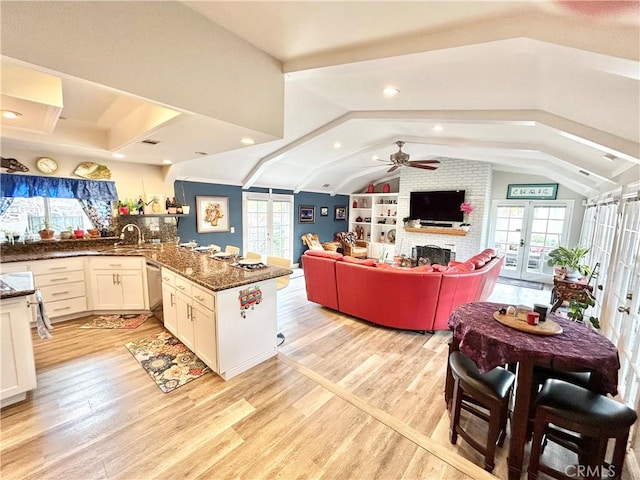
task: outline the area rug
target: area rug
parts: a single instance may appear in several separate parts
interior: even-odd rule
[[[153,315],[151,314],[116,314],[112,315],[102,315],[79,327],[87,329],[91,328],[106,329],[134,329],[138,327]]]
[[[515,279],[504,277],[498,277],[497,282],[498,283],[527,288],[539,290],[544,290],[544,284],[542,283],[523,280]]]
[[[209,367],[175,337],[166,331],[136,341],[128,342],[125,346],[146,371],[164,393],[168,393],[211,371]]]

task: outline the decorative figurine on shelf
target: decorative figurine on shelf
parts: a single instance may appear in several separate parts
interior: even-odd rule
[[[390,193],[390,187],[389,183],[384,183],[383,186],[383,193]]]
[[[355,232],[358,240],[360,240],[364,239],[364,229],[362,226],[358,225],[355,229]]]
[[[140,197],[137,203],[137,208],[139,216],[144,214],[144,208],[145,204],[142,198],[143,197]]]
[[[352,204],[352,208],[358,208],[358,203],[356,199],[354,199]]]
[[[371,183],[370,183],[367,188],[366,194],[367,193],[374,193],[374,185]]]

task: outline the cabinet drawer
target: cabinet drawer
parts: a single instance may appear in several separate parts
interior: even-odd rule
[[[84,261],[82,258],[65,258],[67,259],[45,260],[35,261],[30,263],[31,271],[36,275],[54,273],[60,273],[74,271],[83,271]]]
[[[111,256],[110,257],[92,258],[90,260],[90,269],[134,269],[141,270],[146,264],[146,259],[138,257],[136,258]]]
[[[175,286],[178,291],[182,292],[188,296],[191,297],[192,288],[192,284],[188,280],[183,277],[179,275],[175,275]]]
[[[38,274],[34,275],[34,283],[36,288],[39,288],[52,285],[65,284],[72,282],[84,282],[84,271],[70,271],[68,272],[63,272],[44,274]]]
[[[86,297],[82,297],[74,298],[72,299],[47,302],[45,306],[47,315],[51,318],[87,311]]]
[[[86,295],[84,282],[72,282],[58,285],[45,286],[40,288],[43,299],[46,303],[62,300],[65,300],[78,297],[83,297]]]
[[[193,300],[201,304],[206,308],[212,311],[215,311],[215,295],[211,292],[198,286],[194,285],[192,287],[192,296]]]
[[[166,268],[162,268],[161,270],[161,274],[162,282],[167,285],[174,286],[175,286],[176,278],[176,274],[170,270]]]

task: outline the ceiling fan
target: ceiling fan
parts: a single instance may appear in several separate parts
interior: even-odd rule
[[[441,162],[435,159],[429,160],[421,160],[409,161],[410,155],[402,151],[402,147],[406,144],[402,141],[395,142],[399,149],[399,151],[390,155],[390,160],[392,167],[386,172],[388,173],[392,172],[402,166],[406,166],[410,167],[430,170],[434,170],[438,168],[437,166],[432,166],[429,164],[438,164]],[[385,161],[384,159],[379,161]]]

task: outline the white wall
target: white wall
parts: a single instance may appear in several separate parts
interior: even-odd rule
[[[137,199],[143,192],[143,188],[147,193],[161,193],[163,198],[176,196],[173,191],[173,184],[165,184],[163,167],[149,165],[135,164],[119,161],[100,161],[95,163],[107,166],[112,173],[111,180],[115,182],[118,193],[120,199],[135,197]],[[37,170],[35,165],[37,158],[44,156],[53,158],[59,163],[59,169],[54,175],[58,177],[81,178],[73,173],[79,164],[91,160],[85,157],[68,155],[59,155],[45,150],[37,151],[8,147],[2,145],[2,156],[6,158],[15,158],[31,170],[26,175],[44,175]]]
[[[468,223],[472,224],[470,231],[464,236],[444,235],[407,232],[402,228],[398,229],[396,243],[396,252],[410,255],[412,247],[418,245],[437,245],[442,247],[456,249],[456,260],[465,260],[485,248],[488,229],[488,213],[490,208],[492,183],[492,168],[489,163],[451,159],[442,159],[439,168],[434,171],[421,170],[413,168],[403,168],[401,173],[397,215],[399,219],[409,216],[409,197],[411,191],[430,190],[448,190],[465,189],[465,201],[472,204],[474,211],[468,218]]]

